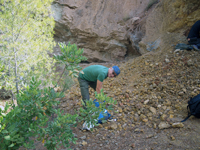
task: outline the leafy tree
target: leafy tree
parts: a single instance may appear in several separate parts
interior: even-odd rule
[[[53,88],[48,88],[40,89],[39,87],[42,81],[38,81],[32,78],[30,85],[30,87],[26,89],[23,93],[17,95],[18,105],[15,107],[6,115],[6,110],[8,109],[8,105],[4,111],[0,110],[0,149],[17,149],[22,145],[27,148],[34,148],[34,140],[30,137],[35,137],[39,140],[43,142],[47,148],[54,150],[58,146],[61,141],[64,146],[69,146],[69,141],[74,141],[76,140],[73,135],[71,128],[75,125],[76,121],[75,120],[77,115],[64,114],[58,110],[53,108],[60,103],[56,98],[62,98],[64,94],[60,93],[56,93]],[[55,113],[58,116],[53,120],[51,120],[51,115]]]
[[[29,82],[32,76],[36,76],[42,79],[47,78],[51,70],[51,66],[53,59],[49,57],[48,52],[52,52],[54,44],[53,39],[54,18],[51,15],[51,4],[52,0],[0,0],[0,50],[0,59],[5,67],[4,68],[4,74],[2,78],[1,83],[8,89],[12,89],[16,88],[17,93],[19,93],[19,90]]]

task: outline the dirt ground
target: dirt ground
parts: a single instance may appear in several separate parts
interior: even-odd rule
[[[176,50],[171,49],[165,51],[151,52],[142,56],[132,59],[128,59],[123,62],[117,62],[110,64],[102,64],[108,67],[113,65],[117,65],[120,67],[121,71],[120,75],[113,79],[107,79],[104,81],[103,88],[105,93],[117,101],[117,105],[115,105],[115,109],[118,113],[114,112],[110,112],[117,121],[109,121],[94,128],[94,131],[89,131],[81,130],[82,123],[72,130],[77,140],[76,144],[71,144],[70,148],[74,150],[115,150],[113,149],[125,150],[196,150],[200,149],[200,119],[191,116],[186,122],[180,123],[187,115],[187,101],[192,97],[200,93],[200,52],[196,51]],[[81,96],[77,80],[76,83],[61,101],[60,108],[64,110],[67,113],[73,114],[75,110],[79,110],[81,103]],[[45,150],[45,149],[41,142],[36,142],[36,150]],[[93,100],[94,98],[94,91],[90,89],[90,95]],[[69,148],[60,148],[60,150],[66,150]],[[84,67],[92,64],[82,65]],[[173,124],[178,123],[178,127]]]
[[[107,149],[114,150],[112,149],[127,150],[131,149],[142,150],[196,150],[200,149],[200,119],[191,116],[186,122],[180,123],[187,115],[187,101],[192,97],[200,93],[200,52],[194,51],[181,51],[172,49],[168,51],[153,52],[133,59],[130,59],[120,64],[116,63],[112,64],[103,64],[107,66],[120,65],[121,73],[116,79],[106,79],[104,85],[104,91],[109,96],[113,97],[119,103],[115,106],[115,110],[119,112],[112,115],[118,120],[113,122],[108,122],[97,127],[96,127],[94,131],[84,131],[80,130],[81,124],[74,131],[75,135],[78,139],[76,145],[71,145],[70,149],[100,150]],[[63,100],[61,107],[68,112],[72,109],[78,109],[80,104],[80,91],[77,84],[66,96],[66,100]],[[91,98],[94,99],[93,91],[91,88]],[[180,124],[179,128],[174,126],[175,123]]]

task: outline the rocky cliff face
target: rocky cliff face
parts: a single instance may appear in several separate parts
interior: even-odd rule
[[[145,35],[140,43],[139,42],[140,47],[140,51],[142,54],[148,52],[148,51],[161,50],[165,50],[171,48],[178,43],[187,43],[187,42],[186,38],[191,27],[197,20],[200,20],[200,1],[198,0],[189,1],[185,0],[163,0],[158,3],[147,16],[145,28]]]
[[[55,33],[55,39],[57,42],[76,43],[79,48],[84,48],[84,55],[88,57],[88,61],[105,62],[115,60],[123,60],[127,55],[132,56],[136,56],[147,53],[147,52],[167,48],[179,41],[184,42],[185,38],[184,34],[191,26],[195,21],[200,19],[198,15],[200,12],[199,8],[200,4],[200,0],[194,0],[190,2],[186,0],[161,0],[163,1],[155,0],[112,0],[108,1],[104,0],[95,0],[97,1],[89,0],[55,0],[51,7],[55,11],[54,17],[56,22]],[[55,51],[59,51],[59,47],[55,47]]]

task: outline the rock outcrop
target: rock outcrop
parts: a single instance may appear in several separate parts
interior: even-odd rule
[[[198,20],[200,20],[200,16],[198,15],[200,12],[200,1],[198,0],[191,1],[183,0],[162,0],[164,1],[160,1],[148,15],[146,20],[145,35],[142,40],[139,44],[140,48],[140,53],[143,54],[150,51],[159,50],[164,50],[168,49],[172,47],[178,43],[187,43],[187,42],[186,38],[192,25]]]
[[[79,48],[84,48],[84,54],[88,59],[89,62],[106,62],[114,60],[123,60],[127,56],[137,56],[149,52],[172,47],[172,45],[181,42],[187,42],[185,36],[194,22],[200,19],[199,15],[200,11],[199,7],[200,1],[198,0],[194,0],[190,2],[186,0],[165,0],[161,1],[157,0],[109,0],[111,1],[98,0],[94,1],[90,0],[55,0],[51,7],[54,11],[54,17],[56,22],[55,33],[55,39],[57,42],[76,43]],[[58,47],[55,47],[55,51],[59,51]]]

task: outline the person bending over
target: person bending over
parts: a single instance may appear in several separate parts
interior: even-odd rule
[[[86,105],[86,100],[89,100],[89,85],[98,93],[100,93],[100,91],[102,88],[103,81],[108,77],[111,78],[115,77],[120,74],[120,70],[118,66],[115,66],[108,68],[104,66],[100,65],[92,65],[87,67],[82,70],[83,73],[80,72],[79,75],[78,79],[80,87],[82,98],[82,99]]]

